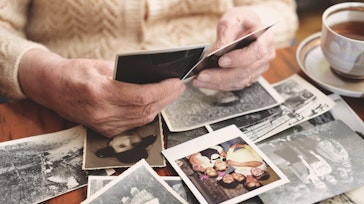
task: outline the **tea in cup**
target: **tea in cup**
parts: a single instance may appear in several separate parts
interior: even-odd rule
[[[338,74],[351,79],[364,79],[364,3],[354,2],[347,2],[333,5],[325,10],[322,17],[321,44],[321,48],[326,59],[331,66],[332,70]]]

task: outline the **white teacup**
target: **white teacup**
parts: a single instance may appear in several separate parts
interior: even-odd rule
[[[328,61],[334,71],[339,74],[348,78],[357,79],[364,79],[364,3],[354,2],[347,2],[333,5],[324,11],[322,18],[321,48],[327,61]]]

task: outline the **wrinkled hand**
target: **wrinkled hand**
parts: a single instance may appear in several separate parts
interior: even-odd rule
[[[112,79],[113,69],[114,65],[112,62],[96,60],[82,59],[64,59],[53,53],[41,50],[29,50],[22,59],[19,70],[19,77],[20,83],[25,94],[34,101],[54,110],[63,117],[67,119],[84,125],[94,130],[107,137],[112,137],[134,127],[142,126],[152,121],[155,117],[164,107],[172,102],[184,91],[185,87],[179,79],[171,79],[165,80],[159,83],[142,85],[120,82]]]
[[[254,42],[244,48],[232,51],[226,54],[219,59],[219,64],[221,68],[203,70],[193,81],[194,87],[213,89],[223,91],[239,90],[249,85],[262,75],[269,67],[269,63],[275,56],[275,51],[273,39],[273,34],[268,30]],[[246,7],[236,7],[225,13],[220,20],[217,29],[217,39],[211,50],[215,50],[247,34],[262,28],[264,27],[259,20],[259,16],[252,10]]]

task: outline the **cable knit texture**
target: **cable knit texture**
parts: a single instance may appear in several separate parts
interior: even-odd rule
[[[216,35],[216,27],[218,20],[225,11],[235,6],[254,6],[264,23],[279,22],[274,28],[276,47],[287,46],[294,38],[298,23],[296,12],[296,5],[294,0],[0,0],[0,95],[13,99],[25,98],[19,85],[17,76],[19,63],[24,53],[32,48],[48,49],[67,58],[89,58],[115,60],[115,55],[130,51],[150,49],[158,49],[197,44],[210,44],[214,42]]]

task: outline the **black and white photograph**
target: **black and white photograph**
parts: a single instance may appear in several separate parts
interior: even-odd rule
[[[257,145],[258,147],[268,155],[288,177],[291,182],[260,195],[260,198],[265,202],[281,204],[282,203],[314,203],[351,190],[364,185],[364,173],[362,170],[364,167],[363,149],[364,141],[359,135],[343,122],[338,119],[322,124],[316,125],[312,128],[306,128],[293,134],[274,136]]]
[[[170,186],[171,186],[174,191],[175,191],[190,204],[199,204],[198,200],[195,197],[192,193],[179,176],[161,176],[162,179]]]
[[[162,152],[173,167],[195,196],[200,203],[236,203],[246,200],[278,186],[288,182],[287,177],[256,147],[237,127],[232,125],[207,134],[162,151]]]
[[[168,133],[167,142],[167,148],[169,148],[177,145],[183,143],[200,136],[207,134],[209,132],[205,127],[201,127],[199,128],[198,128],[186,131],[176,132],[172,132]]]
[[[85,147],[83,165],[83,169],[87,170],[94,169],[116,168],[123,167],[130,167],[141,159],[145,159],[152,167],[162,167],[166,166],[166,162],[161,152],[164,148],[164,140],[160,115],[158,115],[154,121],[144,126],[133,129],[122,133],[112,138],[107,138],[89,129],[87,131],[87,136],[85,142]]]
[[[313,118],[307,121],[294,126],[274,136],[275,137],[282,137],[312,128],[318,125],[324,124],[336,120],[340,120],[343,122],[354,131],[362,138],[364,139],[364,124],[357,114],[350,107],[338,94],[332,94],[327,97],[332,99],[336,104],[331,110]],[[339,203],[346,204],[357,204],[364,203],[364,199],[361,193],[360,189],[364,189],[364,185],[346,192],[321,201],[318,203],[323,204]]]
[[[298,75],[296,74],[288,78],[273,85],[274,89],[283,97],[284,101],[280,106],[275,107],[265,110],[234,118],[209,125],[214,130],[233,124],[239,127],[249,138],[255,142],[261,141],[286,129],[315,117],[326,112],[334,107],[335,102],[319,90],[310,84]]]
[[[179,176],[161,176],[161,180],[162,179],[177,193],[190,204],[198,204],[198,202],[194,196],[188,188],[183,182]],[[113,180],[117,178],[117,176],[89,176],[88,179],[87,193],[87,197],[89,197],[95,193]]]
[[[89,197],[94,194],[99,190],[118,177],[116,176],[90,176],[88,177],[87,192],[87,197]]]
[[[226,91],[222,92],[195,88],[190,83],[186,83],[186,90],[177,100],[163,109],[162,114],[167,126],[171,132],[185,131],[198,128],[212,123],[216,123],[225,120],[243,115],[271,108],[277,106],[283,102],[282,98],[264,78],[260,77],[257,82],[254,83],[250,86],[238,91]]]
[[[142,159],[104,186],[81,203],[85,204],[90,203],[118,203],[127,204],[131,203],[135,204],[156,203],[189,203],[185,200],[176,192],[154,171],[144,159]]]
[[[143,84],[159,82],[168,78],[178,78],[182,79],[190,70],[202,57],[207,49],[207,45],[195,45],[193,46],[183,47],[160,50],[141,51],[117,55],[115,65],[114,77],[116,80],[130,83]]]
[[[328,96],[336,103],[336,104],[334,108],[329,111],[333,119],[338,119],[342,121],[347,125],[354,131],[362,138],[364,139],[364,123],[360,118],[353,110],[344,100],[343,98],[336,94],[332,94]],[[324,119],[320,119],[321,122]]]
[[[87,175],[82,169],[82,157],[83,143],[86,132],[84,126],[77,126],[73,128],[58,132],[24,138],[0,143],[0,157],[2,162],[0,169],[0,190],[1,194],[0,199],[0,203],[39,203],[71,191],[82,187],[87,184]]]

